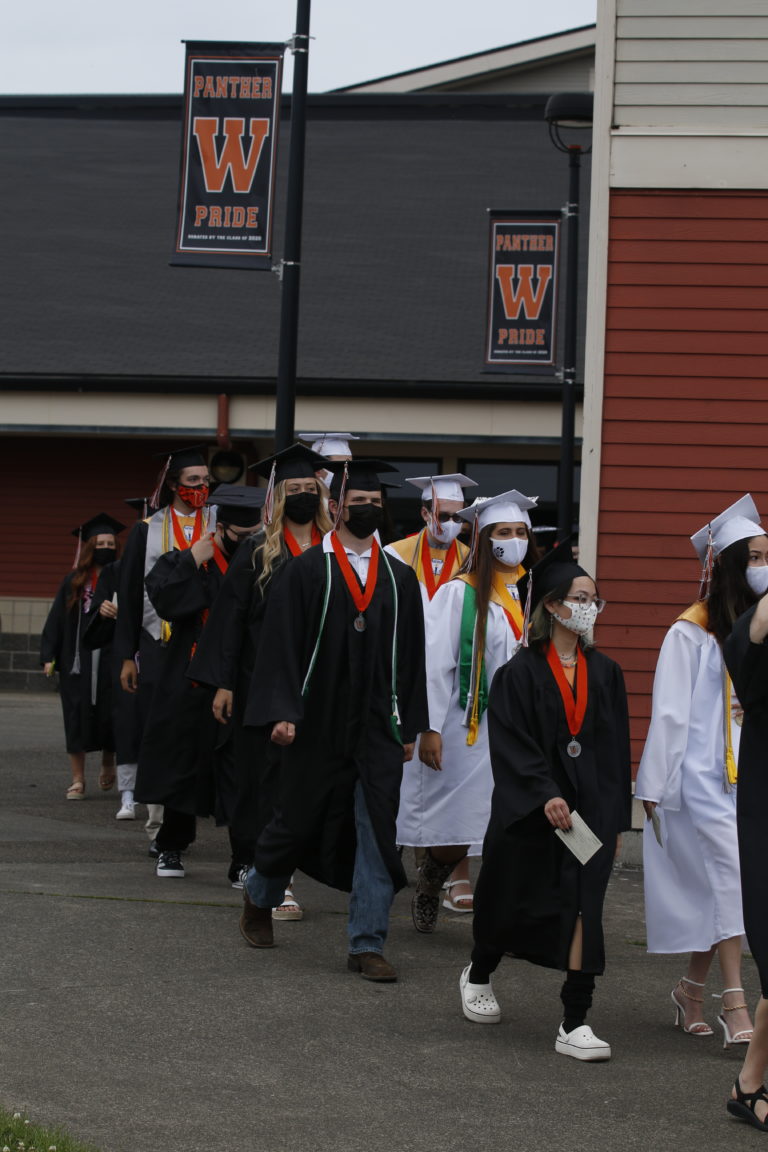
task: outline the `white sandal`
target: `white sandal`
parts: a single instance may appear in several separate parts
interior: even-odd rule
[[[725,1017],[725,1013],[743,1009],[748,1010],[748,1006],[745,1002],[727,1007],[723,1003],[721,1013],[716,1017],[724,1032],[723,1049],[733,1045],[748,1045],[752,1039],[753,1031],[753,1026],[731,1033],[728,1022]],[[719,994],[713,994],[713,998],[723,1000],[724,996],[730,993],[744,993],[744,988],[726,988]]]
[[[292,890],[288,887],[285,891],[284,899],[279,906],[272,909],[272,920],[291,921],[298,921],[302,919],[304,914],[303,910],[299,903],[295,900]]]
[[[443,890],[447,892],[447,896],[443,900],[443,907],[456,913],[464,914],[473,912],[473,899],[474,895],[471,889],[468,893],[454,897],[451,890],[457,885],[463,884],[470,885],[470,880],[455,880],[447,882],[443,886]],[[470,901],[469,906],[463,906],[457,903],[458,900],[465,901]]]
[[[501,1022],[501,1010],[492,988],[490,981],[486,984],[474,984],[469,982],[471,963],[463,971],[460,978],[460,991],[464,1016],[470,1021],[483,1024],[495,1024]]]

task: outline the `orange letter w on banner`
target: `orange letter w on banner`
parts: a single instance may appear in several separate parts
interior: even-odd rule
[[[208,192],[218,193],[222,191],[228,171],[230,172],[235,193],[249,193],[265,139],[269,131],[269,120],[250,118],[250,132],[251,142],[247,160],[244,153],[242,137],[245,131],[245,120],[241,118],[224,118],[224,131],[225,141],[219,157],[216,153],[215,138],[219,129],[219,118],[194,117],[193,131],[197,141],[204,173],[205,187]]]
[[[535,292],[532,291],[533,265],[498,265],[496,272],[500,287],[505,315],[509,320],[517,320],[522,306],[527,320],[537,320],[540,314],[544,298],[552,273],[552,265],[540,265],[536,267],[538,282]],[[513,286],[513,279],[517,273],[518,279],[517,290]]]

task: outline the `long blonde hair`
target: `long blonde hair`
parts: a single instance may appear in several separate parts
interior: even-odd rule
[[[285,517],[286,481],[278,481],[275,486],[272,519],[270,524],[263,525],[263,535],[253,554],[253,563],[255,569],[257,552],[261,554],[261,569],[258,579],[259,588],[262,594],[271,577],[273,567],[277,559],[282,555],[284,538],[283,533]],[[323,498],[325,489],[321,482],[315,478],[315,489],[321,501],[314,519],[314,524],[323,536],[332,528],[325,501]]]

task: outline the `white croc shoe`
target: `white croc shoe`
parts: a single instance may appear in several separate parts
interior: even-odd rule
[[[569,1056],[582,1061],[596,1062],[609,1060],[611,1056],[611,1049],[609,1044],[596,1037],[589,1025],[582,1025],[566,1034],[561,1024],[555,1046],[556,1053]]]
[[[483,1024],[496,1024],[501,1022],[501,1010],[492,989],[491,983],[485,984],[473,984],[469,982],[470,964],[463,971],[460,978],[460,991],[464,1016],[470,1021]]]

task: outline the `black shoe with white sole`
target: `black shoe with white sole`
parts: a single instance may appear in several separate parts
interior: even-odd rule
[[[180,853],[176,851],[161,851],[157,859],[156,870],[157,877],[170,877],[183,878],[185,873]]]

